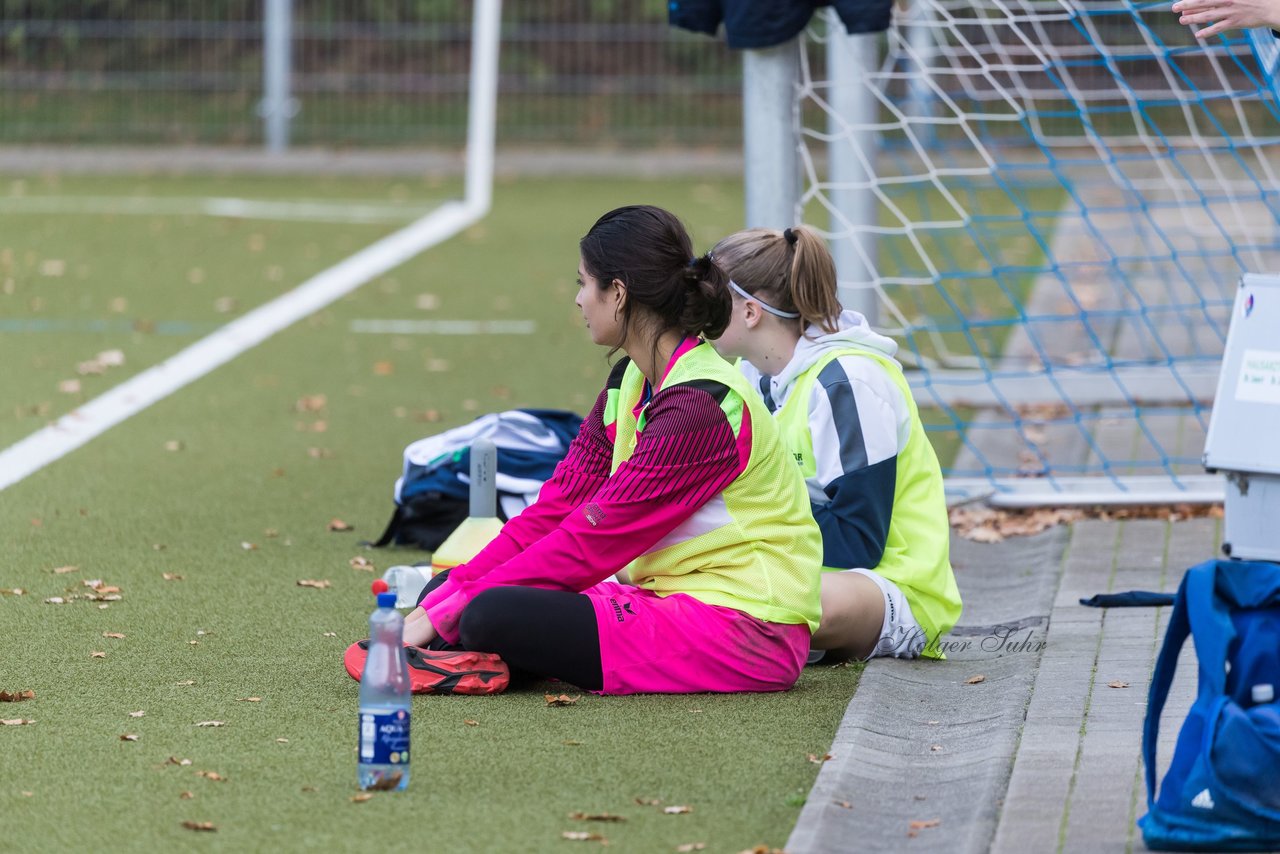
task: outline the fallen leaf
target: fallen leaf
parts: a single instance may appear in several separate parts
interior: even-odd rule
[[[80,567],[71,565],[58,567],[53,569],[52,572],[59,575],[78,571]]]
[[[354,530],[353,526],[350,525],[342,520],[337,518],[332,518],[327,525],[327,530],[331,532],[345,532]]]
[[[96,658],[105,659],[107,656],[104,651],[93,651],[89,654],[91,658]]]
[[[186,680],[175,683],[178,686],[191,686],[196,684],[195,680]]]
[[[374,363],[373,368],[373,374],[380,376],[391,376],[394,372],[394,365],[392,362],[383,360]]]
[[[130,712],[129,711],[128,716],[132,718],[139,718],[144,717],[146,713],[145,710],[140,710],[136,711]]]
[[[820,756],[811,753],[807,755],[807,759],[810,763],[817,764],[821,764],[832,758],[831,754],[827,753]]]
[[[182,766],[188,766],[192,764],[192,760],[185,758],[178,759],[180,758],[171,755],[166,762],[166,764],[170,764]]]
[[[842,800],[838,801],[833,801],[834,804],[844,809],[852,809],[853,807],[852,803],[846,800]]]
[[[225,725],[225,722],[221,721],[211,720],[209,721],[204,721],[196,723],[195,726],[200,727],[221,727]]]
[[[349,564],[353,569],[371,572],[375,571],[375,565],[363,556],[355,556],[349,560]]]
[[[67,602],[61,597],[51,597],[44,600],[44,603],[48,604],[61,605]]]
[[[0,594],[18,596],[24,595],[26,591],[21,588],[0,588]]]
[[[134,742],[138,741],[139,737],[138,735],[129,733],[122,734],[118,737],[122,741]]]
[[[330,459],[335,455],[331,449],[318,447],[309,447],[306,452],[310,458],[317,459]]]
[[[11,692],[0,690],[0,702],[18,702],[35,699],[35,692],[32,690],[26,690]]]
[[[326,632],[322,634],[325,637],[337,637],[337,636],[336,632]]]
[[[662,803],[661,799],[653,798],[646,798],[638,796],[634,798],[635,803],[642,806],[658,806]]]
[[[568,814],[570,819],[581,821],[618,822],[622,822],[626,821],[624,816],[608,813],[588,813],[580,811],[576,811]]]
[[[684,854],[688,852],[700,851],[706,849],[706,843],[698,842],[696,843],[687,843],[676,846],[675,850]]]
[[[372,794],[366,792],[354,795],[350,799],[352,802],[359,803],[367,802],[373,798]]]
[[[945,748],[939,744],[934,744],[930,746],[930,752],[942,752]]]
[[[987,677],[983,674],[978,674],[968,678],[964,680],[964,684],[978,684],[984,682]]]
[[[572,841],[597,841],[603,844],[607,844],[607,838],[600,834],[584,831],[564,831],[561,835],[564,839]]]
[[[1107,683],[1108,687],[1115,688],[1126,688],[1130,686],[1129,682],[1118,680],[1114,680]]]
[[[568,746],[578,746],[582,745],[582,741],[572,740],[564,740],[561,744]]]
[[[59,382],[57,387],[59,392],[67,394],[75,394],[81,392],[81,382],[77,379],[67,379]]]
[[[285,744],[289,743],[289,739],[285,738],[277,738],[275,741],[280,744]]]
[[[264,529],[264,536],[267,538],[278,538],[279,534],[278,529],[270,528]]]
[[[180,799],[185,800],[190,800],[195,797],[194,793],[190,791],[184,791],[179,794]]]
[[[472,719],[464,719],[463,722],[465,725],[473,727],[479,726],[479,721]]]
[[[200,770],[195,773],[200,776],[215,782],[225,782],[228,779],[216,772]]]
[[[909,822],[909,830],[918,830],[940,826],[940,819],[931,819],[929,820],[913,820]]]
[[[213,832],[217,830],[216,826],[211,822],[182,821],[181,826],[192,831]]]
[[[396,789],[399,785],[403,776],[401,772],[397,772],[388,775],[377,780],[369,787],[369,791],[388,791]]]
[[[167,581],[179,581],[184,579],[184,576],[174,573],[170,573],[166,572],[162,574],[162,578]]]
[[[249,551],[256,550],[259,548],[257,544],[246,541],[242,541],[240,544],[242,549]]]
[[[165,451],[176,452],[184,449],[184,444],[179,440],[167,440],[163,446]]]
[[[694,810],[691,806],[683,805],[674,805],[663,808],[663,813],[669,815],[686,814],[690,813]]]
[[[35,720],[18,718],[19,719],[0,719],[0,725],[7,726],[17,726],[31,724],[35,723]]]
[[[199,645],[200,642],[197,640],[189,640],[187,643],[192,646]]]
[[[107,367],[117,367],[125,364],[125,357],[123,352],[118,349],[114,349],[100,352],[96,357],[96,361]]]
[[[544,696],[547,706],[567,706],[575,704],[580,699],[580,695],[571,697],[565,694],[555,695],[546,694]]]
[[[324,409],[327,404],[327,396],[323,394],[306,395],[296,401],[294,409],[298,412],[314,412]]]
[[[116,632],[103,632],[102,635],[104,638],[117,639],[123,639],[127,636],[125,634]]]
[[[318,790],[314,787],[310,786],[303,786],[300,791],[307,792],[315,792]]]
[[[237,698],[237,701],[240,701],[253,703],[257,703],[261,701],[261,697],[246,697],[242,698]]]
[[[23,791],[22,790],[21,795],[25,797],[32,797],[34,796],[34,792],[30,791]]]
[[[323,580],[301,579],[296,582],[297,586],[318,589],[326,589],[331,587],[331,582],[327,580]]]

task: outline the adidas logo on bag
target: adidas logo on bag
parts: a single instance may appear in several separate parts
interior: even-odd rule
[[[1194,797],[1191,802],[1192,806],[1203,809],[1210,810],[1214,809],[1215,804],[1211,796],[1210,791],[1206,788]]]

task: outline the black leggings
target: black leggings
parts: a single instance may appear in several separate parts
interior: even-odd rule
[[[460,619],[460,649],[497,653],[512,669],[543,677],[557,678],[588,690],[602,690],[603,683],[598,630],[594,607],[586,595],[569,592],[517,586],[506,586],[486,589],[467,605]],[[447,570],[433,577],[418,598],[420,602],[449,576]],[[451,648],[438,638],[429,645],[433,649]]]

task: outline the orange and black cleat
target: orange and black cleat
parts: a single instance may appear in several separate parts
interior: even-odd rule
[[[479,695],[499,693],[506,689],[511,679],[508,665],[496,654],[460,650],[440,651],[406,646],[412,694],[450,694]],[[344,656],[344,666],[350,676],[359,681],[367,656],[368,640],[351,644]]]

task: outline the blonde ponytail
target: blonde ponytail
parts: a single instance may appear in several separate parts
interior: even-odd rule
[[[761,228],[748,229],[728,236],[718,243],[711,253],[717,262],[742,289],[778,310],[799,313],[801,330],[812,324],[826,334],[835,333],[841,308],[837,294],[834,261],[822,238],[813,230],[804,225],[781,231]]]

